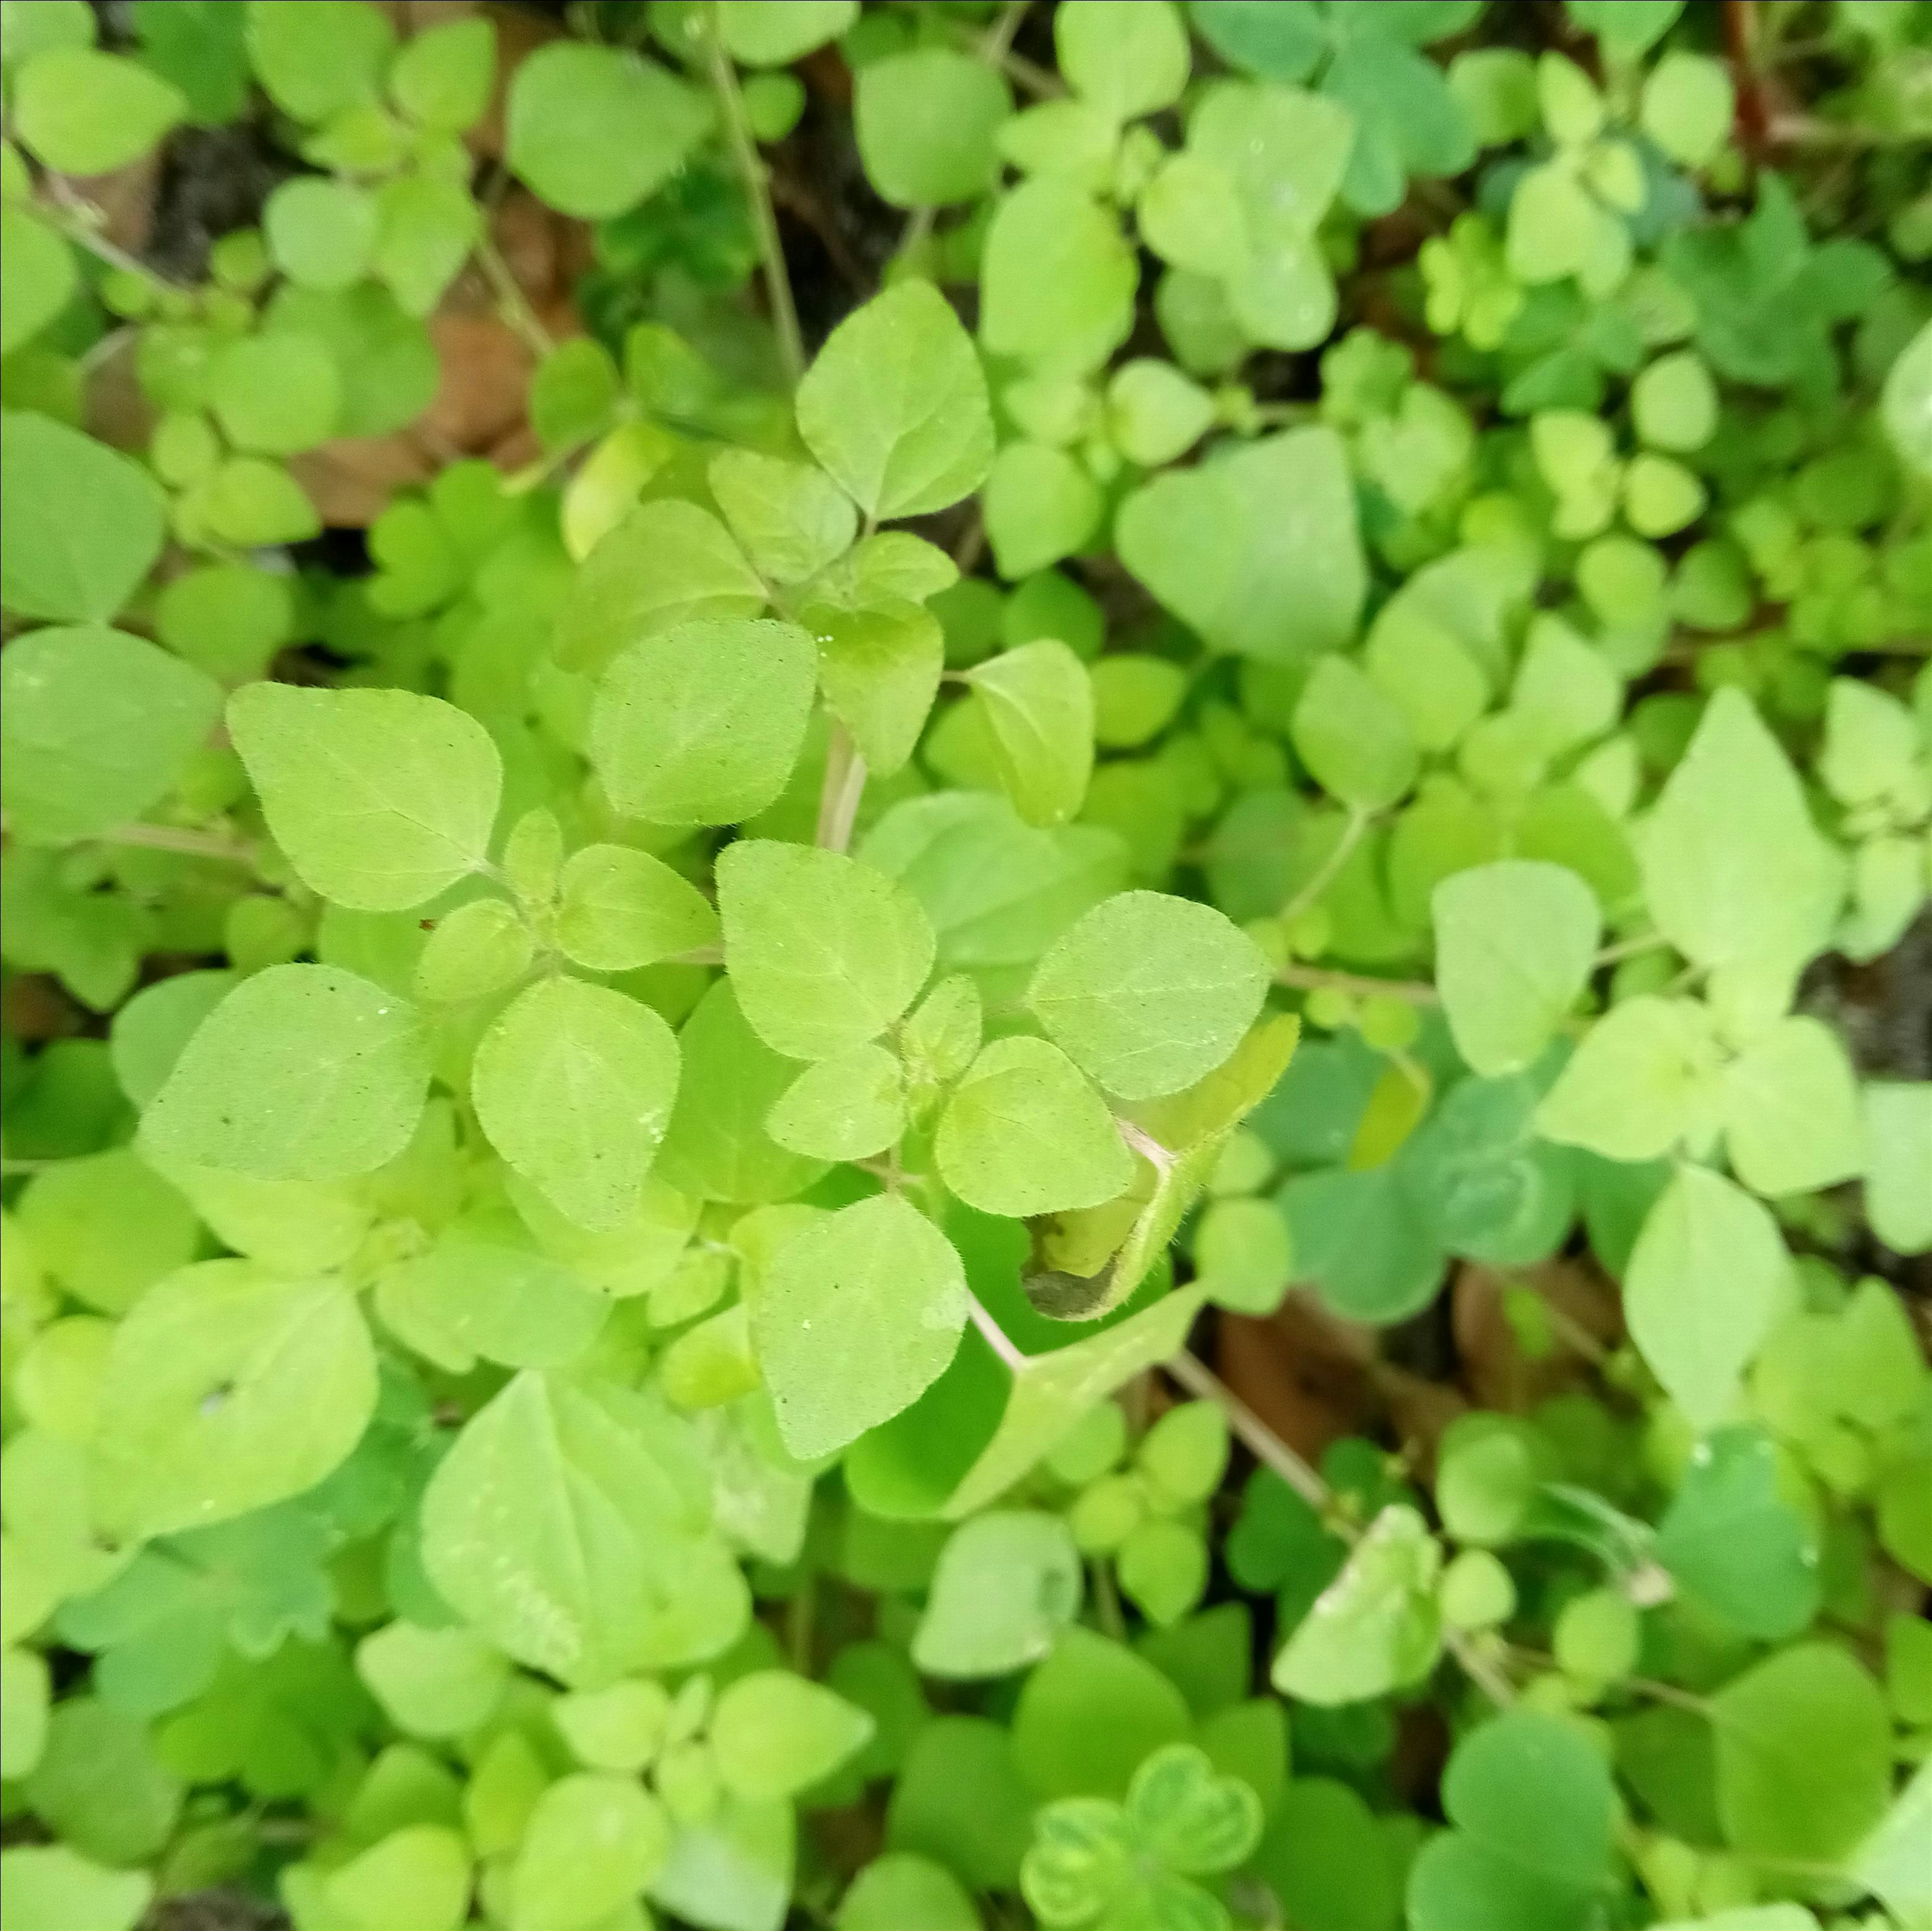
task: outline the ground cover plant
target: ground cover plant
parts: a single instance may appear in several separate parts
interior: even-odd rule
[[[1932,9],[1919,0],[874,1],[4,0],[4,1219],[0,1901],[9,1931],[286,1924],[299,1931],[1878,1931],[1932,1926]]]

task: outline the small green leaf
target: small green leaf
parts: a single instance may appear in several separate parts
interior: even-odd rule
[[[1056,826],[1075,814],[1085,796],[1093,762],[1094,694],[1086,667],[1066,644],[1053,639],[1040,639],[992,658],[968,673],[969,681],[983,712],[1002,784],[1022,817],[1031,825]]]
[[[122,609],[159,555],[164,539],[163,496],[150,474],[125,456],[44,415],[8,412],[0,423],[0,517],[10,532],[0,565],[0,602],[17,615],[74,623],[105,621]]]
[[[436,1470],[422,1502],[422,1559],[437,1591],[484,1636],[515,1660],[575,1687],[596,1687],[637,1671],[694,1663],[727,1649],[746,1627],[749,1600],[734,1558],[707,1530],[711,1477],[692,1429],[655,1398],[610,1383],[560,1379],[525,1371],[470,1420]]]
[[[878,1154],[896,1144],[905,1131],[908,1120],[904,1077],[898,1061],[882,1045],[868,1044],[806,1069],[772,1108],[766,1122],[767,1130],[778,1144],[809,1157],[831,1161],[856,1161]]]
[[[1932,1248],[1932,1191],[1926,1189],[1924,1176],[1932,1169],[1932,1083],[1874,1082],[1865,1086],[1864,1102],[1869,1159],[1865,1193],[1867,1213],[1874,1231],[1893,1252],[1916,1255]]]
[[[999,201],[986,241],[982,265],[980,333],[988,351],[1076,373],[1099,367],[1131,332],[1138,268],[1116,214],[1074,181],[1056,175],[1040,175],[1018,186]]]
[[[64,238],[23,209],[10,204],[0,208],[0,257],[7,263],[4,279],[0,281],[0,354],[10,353],[51,323],[67,306],[79,284],[73,251]]]
[[[712,457],[706,473],[713,495],[755,570],[773,582],[792,584],[816,574],[850,548],[857,532],[857,515],[850,501],[823,471],[812,465],[786,461],[746,450],[729,449]]]
[[[517,64],[510,85],[506,113],[506,163],[544,202],[565,214],[592,220],[622,214],[673,178],[711,128],[714,112],[708,99],[654,61],[619,48],[563,40],[542,47]]]
[[[1132,1163],[1104,1100],[1066,1054],[1043,1040],[1018,1035],[994,1041],[982,1049],[949,1099],[940,1120],[934,1151],[940,1174],[954,1194],[980,1211],[1018,1218],[1099,1205],[1122,1193],[1132,1180]]]
[[[661,860],[627,846],[596,844],[575,852],[562,870],[556,921],[556,943],[566,955],[580,965],[602,972],[622,972],[719,943],[720,928],[716,910],[694,885]]]
[[[1060,67],[1070,85],[1115,121],[1123,121],[1156,112],[1178,100],[1190,75],[1190,61],[1187,32],[1178,8],[1166,0],[1076,0],[1054,16],[1054,42]]]
[[[1730,134],[1736,106],[1730,70],[1721,59],[1676,50],[1665,55],[1646,77],[1639,115],[1644,130],[1669,157],[1689,168],[1700,169],[1714,160]]]
[[[407,1002],[364,979],[327,965],[272,966],[230,991],[193,1035],[142,1119],[142,1144],[154,1157],[274,1180],[332,1180],[374,1171],[404,1150],[417,1128],[430,1076],[430,1056],[416,1013]]]
[[[134,1931],[154,1893],[152,1880],[143,1872],[107,1869],[60,1845],[28,1845],[10,1848],[0,1855],[0,1893],[14,1923],[9,1931]]]
[[[247,8],[248,48],[256,74],[274,103],[298,121],[321,122],[342,109],[372,98],[394,44],[394,31],[386,15],[356,0],[250,0]]]
[[[230,700],[227,721],[238,751],[261,798],[270,829],[305,883],[322,895],[358,910],[405,910],[432,897],[484,865],[502,787],[502,759],[483,726],[452,704],[398,690],[326,691],[261,682],[245,686]]]
[[[1816,829],[1796,777],[1784,754],[1742,691],[1728,687],[1712,697],[1690,745],[1640,832],[1639,850],[1646,899],[1660,928],[1687,958],[1706,967],[1756,959],[1774,966],[1799,964],[1824,945],[1843,892],[1843,864]]]
[[[1505,861],[1460,872],[1437,887],[1431,901],[1437,940],[1437,979],[1457,1049],[1476,1072],[1492,1076],[1520,1070],[1538,1060],[1587,984],[1602,928],[1596,900],[1582,880],[1564,867],[1529,861]]]
[[[673,1828],[663,1807],[634,1777],[581,1772],[553,1783],[537,1800],[510,1874],[511,1931],[581,1931],[620,1912],[662,1873],[670,1856]]]
[[[955,1530],[942,1551],[911,1648],[914,1662],[926,1675],[954,1680],[1004,1676],[1039,1661],[1048,1654],[1060,1631],[1078,1615],[1084,1591],[1080,1554],[1062,1517],[1036,1511],[1012,1510],[986,1513]]]
[[[880,1194],[816,1221],[781,1247],[752,1300],[753,1336],[785,1445],[794,1456],[806,1459],[836,1450],[910,1405],[950,1363],[967,1315],[967,1289],[960,1258],[944,1235],[900,1196]]]
[[[599,673],[631,643],[695,619],[756,617],[766,605],[766,588],[718,517],[680,498],[664,498],[646,502],[630,512],[595,547],[574,577],[557,621],[555,646],[559,661],[566,670]]]
[[[1351,1555],[1341,1574],[1318,1600],[1275,1659],[1270,1678],[1276,1688],[1302,1701],[1324,1706],[1361,1701],[1418,1681],[1433,1667],[1441,1648],[1441,1627],[1434,1588],[1442,1563],[1442,1549],[1420,1516],[1411,1507],[1393,1504],[1378,1515]]]
[[[556,1366],[575,1360],[595,1341],[610,1311],[609,1298],[588,1287],[572,1269],[522,1244],[485,1222],[473,1228],[460,1222],[429,1252],[386,1270],[376,1285],[376,1306],[383,1321],[407,1346],[453,1374],[468,1374],[480,1358],[513,1368]]]
[[[872,776],[887,778],[902,770],[916,748],[937,694],[945,659],[943,631],[938,619],[916,601],[896,596],[848,607],[814,603],[802,614],[819,645],[820,685],[828,709],[849,730]]]
[[[620,1227],[635,1214],[640,1188],[664,1135],[679,1082],[680,1057],[676,1037],[657,1012],[620,993],[566,976],[542,980],[519,995],[478,1045],[470,1094],[484,1132],[512,1168],[530,1180],[566,1219],[593,1231]]]
[[[50,48],[25,61],[13,76],[12,133],[46,167],[63,174],[86,177],[106,174],[137,160],[155,145],[184,115],[188,103],[174,86],[134,60],[88,47]]]
[[[1698,1001],[1641,994],[1618,1003],[1590,1027],[1537,1112],[1537,1129],[1551,1140],[1584,1147],[1612,1160],[1638,1161],[1661,1158],[1686,1138],[1696,1138],[1712,1117],[1718,1095],[1718,1051],[1708,1010]]]
[[[1626,1273],[1624,1301],[1630,1337],[1668,1394],[1696,1427],[1707,1429],[1726,1419],[1749,1365],[1778,1320],[1790,1309],[1794,1291],[1786,1246],[1768,1210],[1733,1184],[1705,1168],[1687,1165],[1680,1168],[1645,1221]]]
[[[927,46],[868,61],[857,70],[854,107],[855,133],[866,177],[885,201],[902,208],[938,207],[977,198],[994,187],[1000,165],[994,134],[1012,113],[1012,97],[1005,79],[994,66],[970,54],[940,46]]]
[[[1106,1090],[1130,1100],[1178,1093],[1226,1060],[1260,1011],[1270,977],[1267,962],[1250,940],[1213,908],[1162,894],[1136,892],[1117,895],[1085,915],[1042,958],[1027,993],[1028,1004],[1054,1040]]]
[[[810,636],[796,625],[772,620],[689,620],[634,643],[613,663],[599,687],[590,722],[591,759],[614,805],[623,814],[664,824],[722,824],[754,816],[775,802],[790,776],[802,745],[816,681],[817,659]]]
[[[859,17],[858,0],[720,0],[718,23],[725,46],[736,59],[748,66],[782,67],[847,32]]]
[[[516,907],[503,899],[489,898],[470,901],[437,922],[417,961],[414,979],[416,996],[430,1003],[456,1003],[482,998],[509,987],[529,969],[535,956],[536,936]]]
[[[754,1671],[733,1681],[720,1694],[710,1723],[710,1738],[721,1780],[728,1791],[747,1801],[786,1798],[820,1781],[869,1741],[875,1727],[873,1717],[828,1689],[787,1670]]]
[[[486,1722],[510,1682],[508,1661],[500,1651],[461,1629],[428,1629],[398,1620],[364,1637],[355,1651],[356,1672],[398,1727],[410,1735],[434,1738],[458,1737]]]
[[[1821,1021],[1803,1016],[1782,1018],[1750,1041],[1722,1075],[1722,1105],[1729,1158],[1740,1180],[1760,1195],[1772,1197],[1817,1190],[1862,1174],[1866,1165],[1864,1133],[1854,1072],[1838,1037]]]
[[[326,290],[344,290],[359,280],[369,266],[377,241],[379,220],[376,202],[365,190],[350,182],[306,175],[284,183],[271,196],[263,210],[263,229],[272,260],[299,286]],[[230,435],[243,447],[274,449],[308,447],[303,442],[262,442],[237,437]],[[220,399],[220,379],[218,377],[217,402]]]
[[[1168,1871],[1192,1876],[1210,1876],[1236,1868],[1246,1861],[1259,1842],[1264,1823],[1262,1804],[1253,1789],[1238,1777],[1218,1775],[1208,1753],[1191,1744],[1167,1746],[1148,1758],[1136,1772],[1126,1802],[1126,1816],[1144,1851],[1154,1855]]]
[[[101,1383],[102,1426],[92,1447],[92,1498],[102,1525],[116,1538],[156,1536],[226,1520],[307,1490],[334,1470],[353,1450],[374,1409],[376,1391],[375,1354],[355,1297],[336,1280],[285,1283],[250,1262],[226,1259],[185,1267],[151,1291],[116,1329]]]
[[[904,1931],[915,1924],[922,1931],[978,1931],[980,1920],[970,1896],[945,1866],[909,1853],[890,1853],[874,1858],[860,1871],[838,1906],[835,1931]]]
[[[400,107],[420,125],[441,133],[460,133],[481,118],[488,107],[496,58],[496,29],[491,20],[480,17],[453,19],[418,32],[400,49],[388,73],[388,88]]]
[[[935,941],[930,923],[910,892],[872,867],[842,853],[765,839],[733,844],[719,856],[716,874],[727,967],[746,1018],[768,1045],[791,1057],[807,1060],[833,1058],[876,1037],[903,1013],[926,982],[934,959]]]
[[[1813,1642],[1783,1650],[1726,1684],[1710,1702],[1717,1761],[1717,1806],[1727,1842],[1740,1852],[1762,1856],[1832,1864],[1846,1855],[1880,1821],[1890,1795],[1890,1722],[1881,1691],[1859,1664],[1842,1648]]]
[[[110,832],[137,818],[168,794],[220,717],[222,692],[212,679],[144,640],[106,627],[44,628],[15,637],[0,659],[0,783],[10,835],[33,843],[65,844]]]
[[[944,508],[969,493],[984,479],[993,457],[994,436],[985,379],[973,346],[949,304],[928,283],[909,279],[876,296],[836,328],[798,387],[796,404],[800,434],[812,452],[873,521],[926,513]]]
[[[1821,1592],[1817,1540],[1810,1525],[1788,1492],[1790,1479],[1780,1471],[1779,1451],[1768,1435],[1755,1427],[1723,1429],[1700,1444],[1658,1529],[1656,1556],[1691,1598],[1746,1635],[1762,1640],[1784,1642],[1802,1632],[1817,1612]]]

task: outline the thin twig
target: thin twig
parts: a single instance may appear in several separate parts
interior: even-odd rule
[[[1284,926],[1315,903],[1337,877],[1369,827],[1372,818],[1368,812],[1352,811],[1337,841],[1310,878],[1284,906],[1277,916]]]
[[[990,1312],[969,1288],[967,1300],[967,1312],[970,1321],[998,1359],[1016,1376],[1028,1372],[1029,1360],[1006,1334]]]
[[[158,289],[175,294],[190,295],[195,291],[167,277],[100,234],[98,226],[106,219],[100,209],[79,194],[63,176],[50,169],[41,178],[58,206],[39,204],[36,211],[70,241],[107,265],[134,276]]]
[[[1441,1003],[1436,987],[1426,982],[1382,979],[1371,976],[1292,964],[1278,968],[1274,975],[1276,982],[1292,989],[1306,991],[1332,989],[1360,995],[1389,997],[1420,1006],[1433,1006]]]
[[[537,314],[485,223],[474,247],[475,256],[491,288],[502,319],[516,334],[540,362],[557,347],[556,340]]]
[[[724,123],[727,137],[748,199],[759,242],[763,271],[772,322],[789,379],[795,384],[804,373],[806,362],[802,336],[770,190],[766,171],[749,127],[735,68],[723,40],[717,0],[714,0],[707,15],[706,62]]]
[[[986,40],[980,40],[966,25],[940,16],[940,24],[957,44],[980,53],[992,64],[998,67],[1021,90],[1042,100],[1064,96],[1066,88],[1057,74],[1010,49],[1010,41],[1027,8],[1024,0],[1012,6]]]
[[[845,726],[835,721],[832,724],[816,826],[816,843],[823,848],[843,853],[849,847],[860,800],[868,776],[866,761],[856,749]]]
[[[1262,1464],[1279,1477],[1320,1515],[1333,1530],[1352,1544],[1360,1535],[1338,1513],[1334,1492],[1317,1470],[1297,1453],[1196,1356],[1184,1350],[1162,1364],[1167,1373],[1196,1398],[1215,1401],[1227,1416],[1231,1429]],[[1499,1707],[1507,1707],[1515,1701],[1515,1689],[1498,1667],[1461,1631],[1444,1631],[1444,1647],[1466,1675]]]

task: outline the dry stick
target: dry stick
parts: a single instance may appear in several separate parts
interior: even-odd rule
[[[770,190],[766,171],[748,122],[735,67],[723,41],[717,2],[714,0],[707,16],[706,62],[723,115],[728,139],[751,204],[773,326],[790,381],[796,383],[804,373],[806,361],[800,329]]]
[[[1349,1542],[1357,1540],[1357,1532],[1335,1515],[1335,1494],[1318,1471],[1298,1454],[1197,1357],[1184,1350],[1162,1364],[1166,1372],[1193,1396],[1215,1402],[1227,1415],[1232,1430],[1262,1465],[1277,1476]],[[1467,1675],[1497,1705],[1506,1707],[1514,1702],[1514,1687],[1490,1659],[1480,1654],[1461,1632],[1444,1631],[1444,1645]]]

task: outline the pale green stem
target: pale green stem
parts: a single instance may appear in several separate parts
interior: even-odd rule
[[[802,335],[770,192],[766,169],[748,124],[736,70],[723,40],[716,0],[707,15],[706,62],[724,124],[725,133],[750,204],[758,237],[772,320],[789,379],[796,384],[806,367]]]
[[[1390,980],[1362,974],[1292,964],[1278,968],[1274,975],[1276,982],[1292,989],[1305,991],[1334,989],[1357,995],[1389,997],[1423,1006],[1438,1004],[1441,998],[1435,986],[1426,982]]]
[[[1277,917],[1285,925],[1316,902],[1339,874],[1371,823],[1371,814],[1358,810],[1352,814],[1334,847],[1297,893],[1283,906]]]
[[[556,340],[538,316],[488,228],[487,222],[474,247],[475,258],[491,287],[502,320],[514,331],[539,362],[545,359],[557,346]]]

